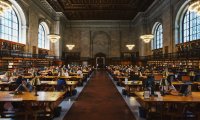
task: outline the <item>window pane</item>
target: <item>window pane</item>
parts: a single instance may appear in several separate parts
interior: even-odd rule
[[[182,33],[183,33],[182,35],[184,43],[185,42],[192,41],[198,39],[200,39],[200,35],[199,37],[200,31],[200,17],[197,13],[193,12],[191,12],[187,11],[184,16],[182,27],[183,29]]]
[[[155,29],[154,34],[154,40],[155,44],[153,44],[153,49],[158,49],[163,47],[163,29],[161,24],[158,24]]]
[[[13,9],[5,11],[5,13],[1,15],[0,16],[0,38],[3,39],[12,41],[19,42],[19,24],[17,16],[14,10]]]
[[[41,23],[39,26],[38,40],[38,47],[41,48],[45,48],[45,44],[47,36],[46,33],[45,28]]]

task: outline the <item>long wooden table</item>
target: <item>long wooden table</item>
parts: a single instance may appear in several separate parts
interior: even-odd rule
[[[192,92],[192,95],[187,96],[175,95],[168,95],[156,97],[150,97],[149,99],[145,99],[143,95],[144,92],[135,92],[135,94],[138,98],[144,102],[180,102],[178,103],[183,102],[187,102],[196,103],[200,103],[200,92]],[[158,92],[156,92],[156,94],[161,94]]]
[[[130,94],[136,92],[134,91],[139,91],[143,90],[142,87],[143,84],[142,81],[129,81],[125,83],[125,81],[122,81],[122,86],[124,86],[128,95],[132,95]]]
[[[32,92],[23,92],[23,93],[18,95],[12,94],[14,92],[10,91],[1,91],[0,94],[0,102],[10,101],[11,102],[21,101],[22,102],[28,102],[32,101],[39,102],[55,102],[61,98],[62,98],[65,93],[66,92],[48,92],[40,91],[38,92],[38,96],[33,95],[36,93]]]
[[[186,111],[191,110],[190,112],[198,117],[199,117],[200,113],[199,110],[195,110],[200,108],[197,107],[200,106],[200,92],[192,92],[192,95],[187,96],[173,95],[169,95],[161,96],[159,92],[155,92],[158,96],[159,97],[155,97],[153,96],[149,98],[144,98],[143,93],[145,92],[135,92],[136,97],[137,95],[137,100],[144,109],[145,107],[146,112],[147,112],[147,117],[151,117],[151,115],[148,115],[149,113],[153,113],[152,112],[152,108],[155,109],[153,112],[160,116],[160,119],[162,119],[168,115],[169,116],[172,118],[172,117],[176,118],[175,117],[183,118],[186,117]]]
[[[14,111],[14,114],[16,114],[23,111],[24,116],[27,116],[27,114],[35,116],[35,120],[37,119],[37,115],[41,113],[45,114],[47,113],[51,115],[49,116],[53,116],[53,112],[56,107],[61,103],[64,97],[65,93],[66,92],[38,92],[36,97],[34,92],[24,92],[21,94],[13,94],[13,92],[11,91],[3,91],[1,92],[0,93],[0,103],[2,108],[3,106],[3,104],[7,102],[18,103],[20,106],[20,110],[16,111]],[[0,115],[3,116],[5,115],[4,111],[1,107]]]

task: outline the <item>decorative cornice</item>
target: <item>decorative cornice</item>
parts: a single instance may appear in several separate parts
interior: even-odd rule
[[[53,14],[56,14],[56,12],[49,4],[46,0],[39,0],[45,8],[45,10],[49,10],[47,11]]]
[[[31,0],[35,2],[33,3],[36,3],[37,5],[38,6],[44,11],[48,14],[51,14],[49,15],[53,18],[51,19],[58,20],[61,18],[61,17],[65,19],[66,20],[67,20],[66,16],[61,12],[56,12],[49,3],[45,0]]]

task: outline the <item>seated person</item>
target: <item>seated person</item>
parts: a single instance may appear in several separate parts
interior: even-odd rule
[[[8,82],[13,81],[12,75],[10,71],[8,71],[1,77],[3,78],[1,78],[3,82]]]
[[[14,90],[16,91],[11,93],[14,94],[12,93],[16,94],[14,93],[21,91],[19,92],[26,91],[31,92],[33,87],[32,86],[31,84],[24,79],[23,80],[21,75],[18,79],[17,84],[19,84],[16,90]],[[13,102],[15,103],[9,102],[5,102],[4,106],[3,106],[5,110],[13,110],[13,108],[21,108],[21,103],[19,103],[15,102],[17,103]]]
[[[79,68],[77,72],[77,73],[79,76],[83,76],[82,70]]]
[[[52,71],[48,71],[47,75],[45,76],[53,76],[53,75]]]
[[[170,81],[175,81],[175,79],[176,79],[174,74],[170,74],[167,76],[167,80]]]
[[[193,81],[198,82],[200,82],[200,74],[198,74],[196,75],[195,76],[193,80]]]
[[[35,76],[37,77],[34,77],[31,81],[33,86],[38,85],[42,84],[41,83],[40,79],[38,78],[40,77]]]
[[[18,76],[18,78],[16,80],[16,84],[19,85],[23,82],[22,81],[23,77],[22,76]]]
[[[118,76],[122,73],[117,69],[115,69],[113,74],[117,76]]]
[[[61,68],[59,72],[58,71],[58,76],[65,76],[65,73],[63,69]]]
[[[31,84],[24,79],[21,79],[21,83],[17,88],[15,91],[26,91],[31,92],[33,88]]]
[[[68,70],[65,70],[65,74],[64,72],[65,76],[69,76],[69,74]]]
[[[140,79],[139,76],[140,75],[136,75],[138,74],[132,72],[130,75],[130,79],[134,81],[138,81]]]
[[[64,87],[66,87],[66,81],[65,80],[61,78],[62,79],[58,79],[57,82],[56,90],[59,91],[64,90]]]
[[[183,96],[191,95],[192,91],[191,89],[192,85],[191,83],[184,83],[186,84],[182,84],[180,90],[179,91],[179,95],[185,95]]]
[[[165,91],[164,92],[164,93],[169,94],[178,94],[178,92],[174,86],[171,81],[171,79],[162,79],[160,83],[161,87],[160,89]]]
[[[154,95],[155,87],[155,83],[154,76],[152,75],[148,75],[146,80],[145,80],[143,84],[144,84],[144,88],[146,88],[150,90],[151,90],[151,95]]]
[[[39,72],[42,72],[38,69],[36,72],[36,76],[40,76],[42,74]]]

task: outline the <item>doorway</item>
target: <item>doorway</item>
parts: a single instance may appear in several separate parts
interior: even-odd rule
[[[106,60],[106,55],[102,53],[97,53],[95,56],[95,61],[96,59],[95,64],[96,62],[96,68],[105,68]]]

